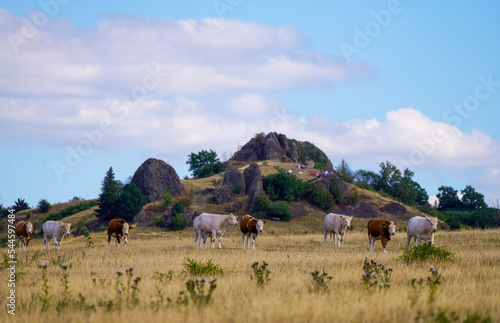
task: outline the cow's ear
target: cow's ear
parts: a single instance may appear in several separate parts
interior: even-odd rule
[[[134,227],[130,226],[129,229],[130,230],[134,229]]]
[[[394,225],[397,225],[397,221],[396,222],[395,220]]]
[[[266,223],[266,220],[263,220],[263,223]]]
[[[64,225],[61,225],[60,228],[64,228]]]
[[[341,220],[342,219],[345,219],[345,215],[340,215]]]

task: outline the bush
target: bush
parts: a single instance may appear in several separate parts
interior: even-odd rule
[[[338,185],[334,183],[333,182],[330,186],[329,191],[337,204],[342,204],[344,201],[344,193],[341,187]]]
[[[267,212],[270,208],[272,204],[272,202],[268,196],[264,194],[257,197],[255,207],[256,207],[256,211],[262,211]]]
[[[86,210],[98,205],[98,201],[92,201],[88,202],[84,201],[74,206],[68,208],[60,212],[51,214],[45,218],[45,222],[50,220],[57,221],[69,216]]]
[[[424,261],[428,260],[439,261],[454,261],[454,254],[444,248],[436,247],[432,244],[423,244],[419,246],[411,245],[404,252],[399,258],[407,263],[414,261]]]
[[[179,231],[186,227],[189,221],[182,216],[184,212],[184,207],[183,207],[181,202],[176,202],[173,207],[172,209],[173,221],[173,230],[175,231]]]
[[[164,202],[163,205],[164,206],[168,208],[173,202],[173,197],[171,193],[169,188],[166,185],[163,192],[163,198]]]
[[[38,207],[41,213],[45,213],[49,211],[51,206],[49,202],[45,199],[39,200]]]
[[[317,185],[313,186],[309,194],[309,200],[311,204],[316,206],[326,211],[332,208],[334,204],[334,197],[322,187],[320,185]]]
[[[200,277],[206,275],[217,276],[222,276],[224,272],[222,267],[218,264],[214,264],[210,258],[205,264],[200,261],[193,260],[189,258],[185,258],[187,259],[182,264],[185,269],[184,271],[191,275]]]
[[[304,194],[305,184],[299,179],[295,176],[286,172],[283,168],[279,168],[278,173],[269,175],[267,178],[266,191],[269,195],[272,200],[284,200],[288,201],[295,200],[299,198]]]
[[[274,202],[269,209],[267,213],[268,218],[269,217],[277,217],[281,219],[279,220],[285,221],[289,221],[293,218],[293,214],[290,209],[290,205],[287,202],[283,201],[277,201],[279,202]]]

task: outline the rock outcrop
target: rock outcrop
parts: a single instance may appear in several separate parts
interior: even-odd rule
[[[147,202],[150,203],[163,198],[163,194],[165,187],[169,188],[172,195],[179,195],[182,191],[183,187],[178,176],[173,167],[161,160],[149,158],[137,169],[133,176],[131,183],[136,185],[145,197]]]
[[[294,139],[289,139],[283,134],[278,134],[274,131],[266,135],[262,133],[258,134],[247,143],[235,154],[231,160],[249,162],[267,160],[274,160],[306,163],[306,159],[310,159],[316,167],[328,171],[333,171],[333,165],[324,152],[309,142],[301,142]]]
[[[247,167],[244,172],[243,175],[245,179],[246,189],[245,193],[251,197],[248,208],[248,212],[251,213],[255,210],[255,206],[257,198],[264,193],[263,185],[263,181],[260,169],[258,164],[254,163]]]
[[[246,186],[245,183],[245,179],[243,175],[238,169],[232,168],[225,172],[223,179],[222,186],[228,186],[232,187],[233,192],[237,194],[245,193]]]

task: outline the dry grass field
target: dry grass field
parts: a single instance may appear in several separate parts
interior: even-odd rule
[[[388,246],[388,253],[382,254],[380,242],[376,243],[376,252],[369,253],[366,233],[359,228],[346,233],[346,239],[341,247],[333,247],[331,239],[324,247],[322,233],[284,235],[268,229],[257,239],[256,250],[242,250],[240,233],[233,226],[222,240],[222,249],[195,249],[191,231],[162,233],[156,232],[133,232],[127,248],[107,247],[107,236],[103,233],[92,233],[92,246],[86,237],[64,239],[59,253],[52,249],[46,252],[41,238],[33,240],[28,251],[17,251],[18,259],[16,285],[16,321],[36,320],[47,322],[285,322],[411,322],[418,318],[423,322],[448,321],[462,322],[467,318],[474,322],[487,318],[494,322],[500,320],[500,230],[440,232],[436,235],[436,246],[445,248],[454,253],[454,262],[441,261],[405,263],[398,258],[403,254],[405,234],[399,232]],[[211,304],[177,304],[178,295],[186,289],[186,281],[192,277],[183,272],[186,258],[204,262],[211,260],[222,267],[223,275],[218,277]],[[363,262],[366,257],[393,269],[389,288],[381,291],[366,291],[362,285]],[[437,288],[435,301],[429,302],[426,282],[420,291],[411,288],[411,278],[427,278],[432,264],[445,279]],[[260,287],[250,277],[253,272],[251,264],[266,261],[271,272],[269,282]],[[324,271],[332,276],[325,291],[314,291],[310,272],[314,270]],[[8,249],[1,249],[3,265],[0,274],[0,289],[3,302],[7,303],[9,274],[4,259]],[[47,263],[48,294],[44,294],[41,263]],[[63,262],[71,266],[67,271],[68,290],[64,292],[63,270],[59,267]],[[4,303],[0,316],[0,322],[12,322],[15,318],[8,314]],[[142,278],[137,285],[137,301],[134,305],[131,291],[136,277]],[[131,285],[127,287],[126,268],[134,267]],[[117,270],[124,272],[117,286]],[[171,270],[171,279],[166,278]]]

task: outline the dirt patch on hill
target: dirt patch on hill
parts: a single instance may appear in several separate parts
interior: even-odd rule
[[[395,202],[391,202],[384,206],[385,207],[380,208],[381,211],[392,215],[400,215],[408,213],[408,212],[405,206],[401,204]]]

